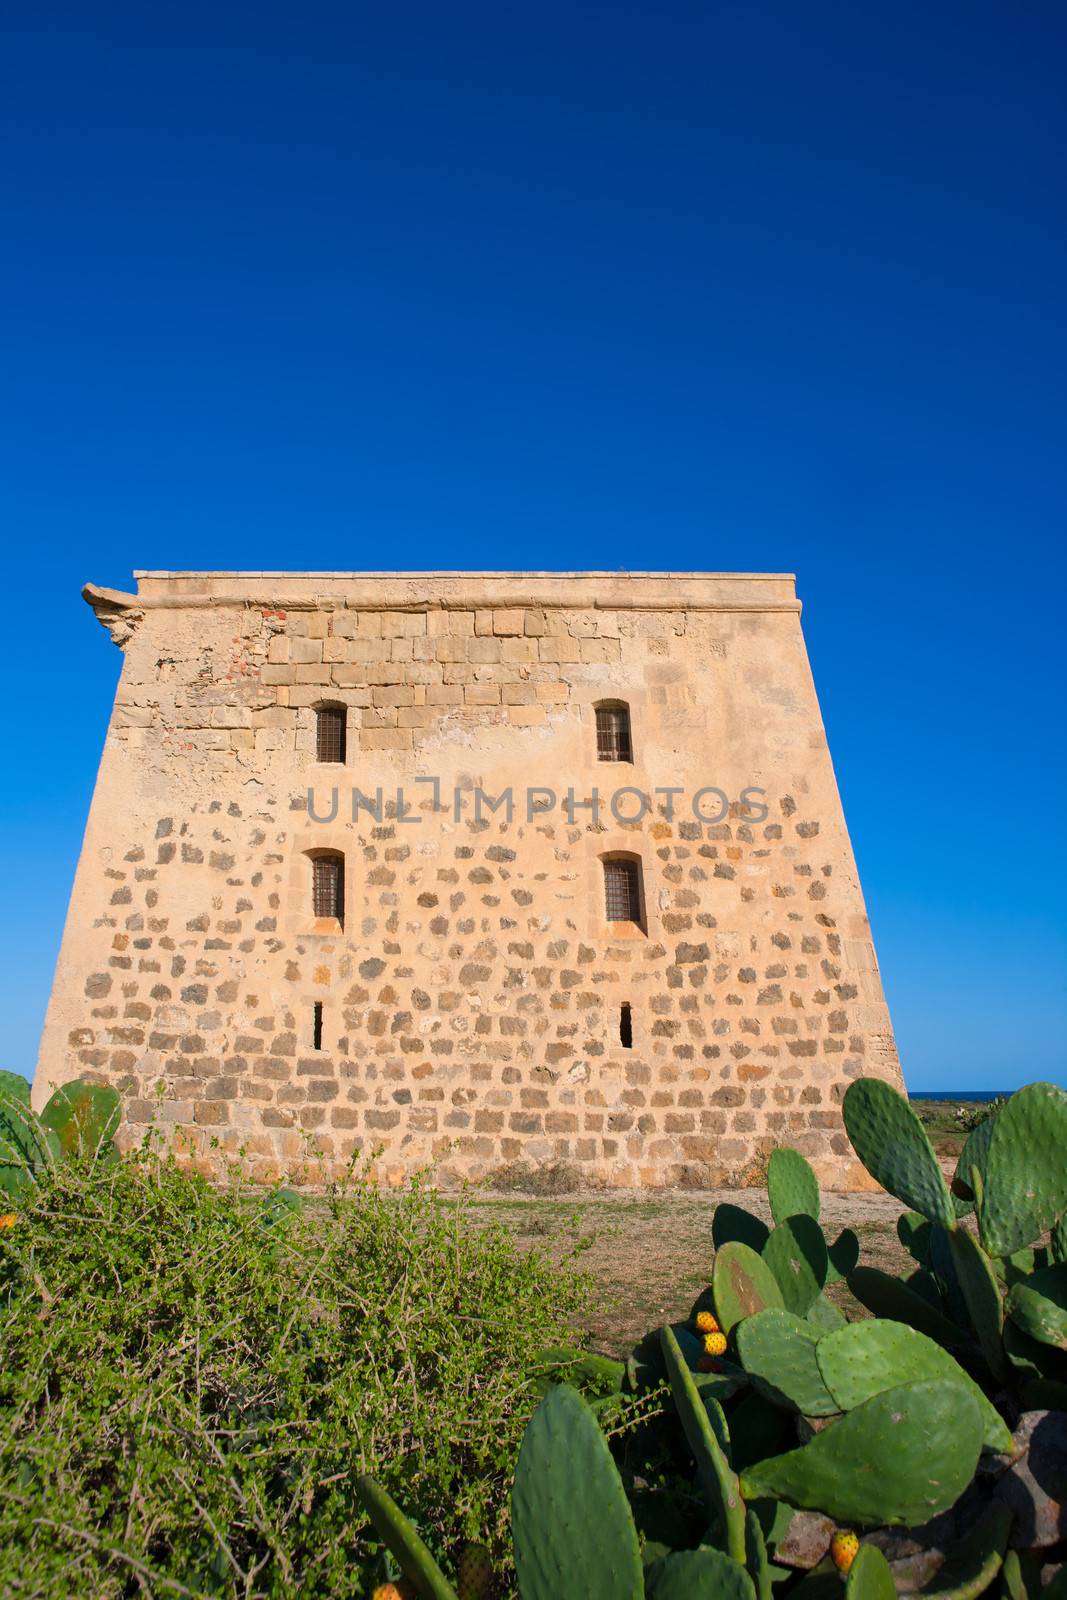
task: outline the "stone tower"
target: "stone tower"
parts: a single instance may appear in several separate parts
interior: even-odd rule
[[[112,1083],[122,1090],[128,1143],[154,1119],[206,1168],[241,1148],[264,1181],[303,1163],[313,1179],[371,1151],[388,1181],[433,1162],[439,1181],[554,1165],[572,1180],[607,1186],[704,1185],[746,1180],[776,1143],[793,1143],[832,1186],[860,1181],[839,1117],[843,1090],[859,1074],[902,1081],[862,895],[811,678],[792,576],[765,574],[140,572],[136,596],[87,586],[85,597],[125,657],[73,891],[36,1073],[36,1102],[73,1075]]]

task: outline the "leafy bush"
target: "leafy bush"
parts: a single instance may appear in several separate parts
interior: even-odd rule
[[[50,1599],[68,1595],[361,1596],[384,1575],[383,1557],[354,1493],[356,1475],[370,1472],[402,1498],[429,1545],[445,1560],[458,1541],[478,1538],[499,1560],[505,1547],[507,1497],[519,1441],[536,1399],[528,1381],[540,1347],[573,1337],[570,1325],[585,1292],[578,1276],[516,1251],[504,1231],[467,1229],[461,1211],[417,1187],[393,1196],[358,1182],[299,1211],[280,1202],[266,1206],[236,1179],[221,1191],[148,1151],[115,1163],[72,1160],[46,1170],[21,1201],[16,1222],[0,1230],[0,1562],[6,1594]]]

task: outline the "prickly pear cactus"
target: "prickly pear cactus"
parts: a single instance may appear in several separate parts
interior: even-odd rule
[[[993,1119],[984,1172],[984,1197],[979,1209],[979,1229],[984,1248],[992,1255],[1006,1256],[1032,1243],[1067,1210],[1067,1093],[1051,1084],[1036,1082],[1015,1092]]]
[[[494,1588],[495,1577],[489,1551],[481,1543],[467,1542],[461,1548],[456,1565],[457,1581],[456,1585],[458,1600],[490,1600]]]
[[[0,1191],[14,1197],[31,1183],[37,1148],[32,1115],[29,1108],[29,1087],[25,1079],[4,1071],[0,1076]]]
[[[716,1206],[712,1222],[712,1234],[714,1247],[718,1250],[727,1243],[736,1241],[745,1244],[757,1254],[761,1253],[768,1239],[770,1230],[760,1218],[743,1208],[728,1202],[722,1202]]]
[[[921,1379],[947,1378],[970,1390],[982,1416],[984,1448],[994,1452],[1010,1450],[1012,1438],[1009,1428],[984,1393],[947,1351],[919,1332],[897,1321],[868,1320],[852,1324],[821,1339],[815,1352],[819,1373],[838,1410],[849,1411],[883,1390]]]
[[[927,1299],[900,1280],[875,1268],[858,1266],[847,1277],[850,1292],[874,1315],[908,1324],[939,1343],[952,1347],[960,1347],[971,1343],[968,1334],[948,1318]]]
[[[409,1519],[401,1512],[387,1492],[370,1476],[361,1476],[356,1479],[356,1490],[378,1534],[422,1600],[457,1600],[457,1596]]]
[[[1067,1262],[1067,1212],[1059,1220],[1051,1232],[1050,1243],[1050,1252],[1053,1261],[1059,1263]]]
[[[896,1589],[892,1573],[884,1554],[875,1545],[862,1545],[849,1569],[845,1591],[845,1600],[896,1600]]]
[[[810,1307],[804,1320],[822,1332],[831,1331],[846,1324],[846,1318],[837,1307],[822,1293]]]
[[[303,1198],[293,1189],[281,1187],[271,1191],[263,1197],[261,1210],[263,1223],[268,1226],[283,1227],[303,1212]]]
[[[77,1153],[96,1157],[115,1153],[111,1141],[120,1121],[121,1108],[119,1095],[113,1087],[74,1081],[56,1089],[39,1117],[41,1125],[55,1134],[65,1158]]]
[[[576,1391],[562,1384],[541,1401],[525,1432],[520,1449],[511,1499],[514,1554],[522,1600],[557,1600],[564,1594],[584,1595],[590,1600],[642,1600],[644,1585],[638,1537],[618,1470],[596,1421]]]
[[[745,1533],[746,1537],[746,1567],[753,1580],[758,1600],[773,1600],[773,1578],[763,1529],[755,1512],[750,1509],[746,1513]]]
[[[920,1267],[928,1265],[933,1225],[917,1212],[903,1212],[898,1219],[896,1229],[899,1241]]]
[[[737,1328],[737,1346],[742,1365],[754,1387],[774,1404],[789,1408],[807,1416],[828,1417],[845,1408],[838,1405],[822,1378],[816,1355],[816,1347],[821,1338],[830,1336],[789,1311],[771,1309],[745,1319]]]
[[[29,1088],[26,1080],[17,1075],[4,1072],[0,1081],[0,1191],[16,1200],[35,1187],[42,1173],[63,1158],[58,1138],[52,1131],[44,1127],[31,1110]]]
[[[845,1279],[858,1263],[860,1251],[859,1239],[852,1229],[845,1227],[827,1248],[828,1260],[827,1283]]]
[[[971,1235],[962,1229],[956,1229],[949,1236],[950,1249],[960,1291],[976,1334],[983,1357],[994,1376],[1002,1380],[1007,1376],[1008,1368],[1002,1342],[1003,1304],[989,1258]]]
[[[712,1285],[717,1317],[724,1332],[728,1334],[739,1321],[764,1309],[783,1306],[783,1298],[774,1274],[765,1261],[748,1246],[738,1241],[729,1241],[717,1250],[714,1264]]]
[[[993,1581],[1001,1567],[1012,1522],[1012,1513],[1006,1505],[995,1500],[989,1502],[972,1528],[962,1539],[949,1546],[944,1563],[923,1591],[924,1600],[978,1600]]]
[[[965,1215],[973,1209],[974,1192],[971,1177],[973,1170],[977,1170],[984,1190],[984,1183],[989,1143],[993,1133],[994,1117],[990,1116],[970,1131],[959,1156],[951,1188],[957,1215]]]
[[[743,1565],[745,1558],[745,1511],[736,1476],[727,1460],[728,1436],[720,1408],[705,1406],[670,1328],[663,1328],[661,1335],[664,1357],[673,1398],[686,1438],[695,1457],[698,1477],[709,1513],[724,1529],[728,1554]]]
[[[1006,1304],[1007,1315],[1021,1331],[1039,1343],[1067,1351],[1067,1264],[1057,1264],[1037,1271],[1028,1278],[1015,1283],[1009,1292]]]
[[[13,1100],[25,1106],[30,1106],[30,1086],[28,1081],[19,1074],[0,1069],[0,1100]]]
[[[801,1213],[780,1222],[771,1233],[761,1257],[774,1274],[785,1308],[802,1317],[806,1314],[823,1289],[828,1277],[828,1258],[824,1236],[818,1223],[809,1215]]]
[[[821,1200],[818,1182],[810,1165],[799,1152],[784,1146],[774,1150],[769,1158],[767,1176],[767,1188],[772,1214],[777,1224],[801,1214],[809,1216],[817,1222],[820,1216]]]
[[[766,1495],[824,1513],[846,1523],[918,1525],[952,1506],[973,1478],[982,1443],[983,1427],[978,1407],[970,1391],[950,1380],[936,1379],[905,1384],[876,1395],[831,1424],[801,1448],[757,1463],[742,1475],[741,1488],[746,1500]]]
[[[673,1552],[653,1563],[648,1570],[646,1592],[650,1600],[696,1600],[696,1596],[714,1596],[716,1600],[756,1600],[756,1592],[752,1580],[743,1565],[710,1546],[703,1546],[696,1549]],[[579,1595],[578,1590],[561,1590],[558,1600],[564,1595]]]
[[[947,1228],[953,1227],[957,1216],[941,1168],[923,1126],[903,1096],[882,1080],[862,1077],[851,1084],[845,1094],[842,1108],[846,1131],[861,1162],[877,1181],[912,1210]]]

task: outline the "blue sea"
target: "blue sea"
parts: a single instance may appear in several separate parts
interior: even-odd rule
[[[1010,1089],[979,1091],[966,1091],[947,1089],[943,1091],[929,1092],[911,1092],[907,1098],[918,1101],[956,1101],[981,1103],[991,1101],[999,1097],[1008,1098],[1014,1091]]]

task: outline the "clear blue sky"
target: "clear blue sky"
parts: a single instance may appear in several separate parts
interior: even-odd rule
[[[2,69],[0,475],[7,636],[2,1065],[30,1073],[120,658],[78,596],[85,579],[129,588],[131,568],[681,568],[797,571],[813,665],[911,1087],[987,1087],[1066,1076],[1063,681],[1067,224],[1067,10],[1060,0],[888,0],[499,4],[43,4],[8,14]]]

